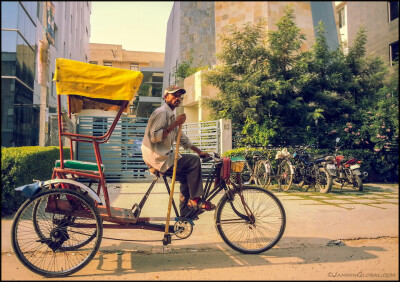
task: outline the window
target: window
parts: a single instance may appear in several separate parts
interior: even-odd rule
[[[397,1],[388,1],[389,5],[389,21],[392,21],[398,18],[399,16],[399,2]]]
[[[51,88],[50,93],[52,97],[55,97],[54,92],[55,92],[54,89],[55,91],[54,86],[54,80],[53,82],[54,77],[54,73],[52,73],[51,86]]]
[[[112,67],[112,62],[104,62],[103,66],[104,65],[105,66]]]
[[[98,65],[98,61],[91,61],[88,63]]]
[[[58,50],[58,36],[59,36],[58,32],[58,28],[56,24],[54,24],[54,45],[57,50]]]
[[[137,71],[139,71],[139,65],[136,63],[131,63],[130,66],[130,70]]]
[[[399,41],[392,43],[389,45],[390,59],[391,65],[393,65],[393,62],[397,61],[398,63],[399,53]]]
[[[345,7],[343,7],[338,11],[339,23],[339,28],[341,28],[345,26]]]
[[[42,23],[43,17],[43,3],[45,2],[39,1],[37,3],[37,18],[39,19],[40,23]]]

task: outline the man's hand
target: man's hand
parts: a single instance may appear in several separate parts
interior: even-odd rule
[[[162,139],[165,139],[168,134],[176,127],[178,127],[183,124],[186,120],[186,114],[180,114],[182,115],[178,115],[174,122],[168,126],[168,127],[164,129],[162,137]]]
[[[206,152],[202,152],[202,151],[198,153],[199,157],[202,158],[202,159],[211,157],[211,155]]]
[[[176,120],[175,121],[176,125],[179,126],[183,124],[186,120],[186,114],[184,113],[182,114],[177,116]]]

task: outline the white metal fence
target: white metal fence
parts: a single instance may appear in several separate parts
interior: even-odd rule
[[[142,158],[141,146],[148,118],[123,117],[122,116],[108,142],[100,145],[100,150],[103,163],[105,166],[105,174],[108,182],[124,182],[147,181],[152,178]],[[208,122],[192,123],[183,125],[182,130],[197,147],[204,151],[219,153],[220,134],[218,121],[210,121]],[[101,136],[105,134],[115,118],[108,117],[86,116],[80,116],[78,121],[77,130],[79,134]],[[78,143],[77,154],[77,159],[83,161],[96,162],[93,146],[91,143]],[[182,151],[182,153],[194,153],[191,151]],[[204,165],[205,170],[208,166]]]

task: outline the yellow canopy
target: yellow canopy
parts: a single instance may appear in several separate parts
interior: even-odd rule
[[[85,63],[62,58],[58,58],[56,61],[56,68],[54,78],[53,80],[56,81],[57,95],[79,95],[91,98],[97,98],[113,100],[126,100],[131,101],[138,90],[143,78],[143,74],[139,71],[134,71]]]

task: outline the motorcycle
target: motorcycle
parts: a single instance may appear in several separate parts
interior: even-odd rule
[[[365,172],[361,173],[360,169],[360,165],[363,161],[357,161],[357,159],[351,157],[347,159],[342,155],[339,155],[338,152],[342,146],[337,146],[341,138],[336,139],[335,153],[334,155],[336,163],[335,163],[337,170],[337,175],[333,179],[333,184],[340,186],[340,190],[346,185],[352,186],[360,191],[363,191],[363,184],[362,179],[369,175]]]
[[[313,160],[311,155],[304,151],[313,145],[308,145],[302,149],[295,151],[293,155],[293,159],[294,173],[293,182],[297,184],[301,187],[308,185],[306,192],[311,187],[315,187],[315,189],[319,189],[320,193],[329,193],[332,187],[332,176],[336,174],[336,168],[334,164],[334,156],[327,156],[319,158]]]

